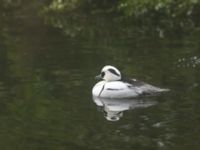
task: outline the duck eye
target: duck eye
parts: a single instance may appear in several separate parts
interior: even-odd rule
[[[103,78],[105,76],[105,72],[101,72],[101,77]]]

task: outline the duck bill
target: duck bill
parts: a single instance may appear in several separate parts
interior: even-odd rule
[[[100,75],[95,76],[95,79],[99,80],[103,78],[101,78],[101,73]]]

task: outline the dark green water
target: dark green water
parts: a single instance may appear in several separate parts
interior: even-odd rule
[[[138,36],[134,34],[126,35],[122,37],[111,36],[105,37],[99,36],[92,38],[74,38],[66,36],[62,31],[54,28],[49,24],[44,25],[41,20],[24,16],[18,16],[17,14],[1,20],[0,27],[0,127],[0,149],[5,150],[96,150],[102,149],[107,150],[189,150],[197,150],[200,146],[200,92],[200,87],[199,83],[200,77],[200,51],[199,34],[191,35],[183,35],[174,37],[158,38],[154,36]],[[100,72],[102,67],[108,64],[113,65],[117,67],[127,75],[150,83],[155,85],[172,89],[169,93],[140,100],[138,105],[138,100],[134,106],[134,100],[130,100],[133,109],[124,111],[119,121],[108,121],[102,108],[97,106],[92,99],[91,91],[93,86],[96,82],[93,77]],[[130,104],[126,101],[121,103],[117,102],[117,105]]]

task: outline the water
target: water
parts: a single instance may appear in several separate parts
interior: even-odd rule
[[[65,149],[76,150],[80,149],[89,150],[96,150],[100,149],[111,150],[130,150],[134,149],[141,150],[153,150],[158,149],[169,150],[195,150],[199,149],[200,133],[199,85],[200,75],[199,67],[200,63],[199,34],[191,36],[186,35],[174,37],[158,38],[154,36],[140,36],[130,35],[122,37],[115,36],[90,38],[78,37],[74,38],[66,36],[61,30],[56,29],[49,24],[44,25],[42,21],[22,17],[18,23],[18,15],[8,18],[1,22],[0,45],[0,148],[7,150],[13,149],[26,150],[44,149],[47,150],[60,150]],[[120,101],[105,101],[106,107],[98,106],[92,98],[91,89],[96,82],[94,76],[98,74],[103,66],[108,64],[116,66],[128,76],[136,78],[158,86],[171,89],[172,90],[168,93],[143,99],[139,99]]]

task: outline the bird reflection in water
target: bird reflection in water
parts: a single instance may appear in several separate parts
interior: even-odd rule
[[[93,97],[93,100],[96,105],[104,112],[105,118],[109,121],[116,121],[121,120],[119,119],[123,117],[123,112],[125,111],[134,109],[139,108],[144,108],[149,107],[156,104],[156,101],[143,99],[108,99],[96,97]]]

